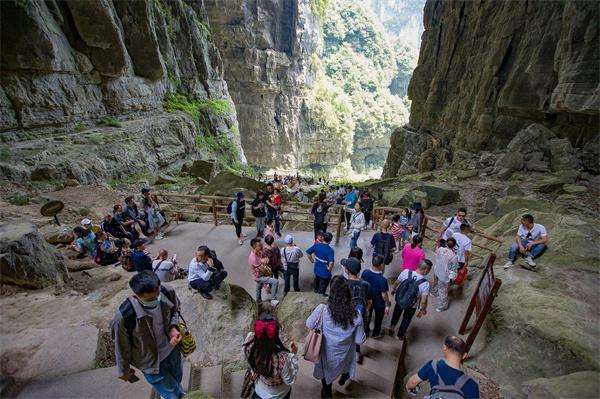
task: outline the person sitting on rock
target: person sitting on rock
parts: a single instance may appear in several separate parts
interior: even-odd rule
[[[460,228],[463,223],[470,225],[470,230],[480,234],[484,232],[476,227],[476,226],[466,219],[467,212],[466,208],[459,208],[455,216],[449,217],[445,220],[440,230],[438,240],[439,246],[445,246],[445,241],[455,233],[460,233]]]
[[[93,224],[91,220],[87,218],[83,219],[82,219],[80,223],[82,227],[96,234],[102,230],[101,226],[97,224]]]
[[[135,269],[138,273],[147,270],[152,271],[152,259],[147,251],[145,251],[144,240],[135,240],[133,243],[133,249],[131,257],[131,260]]]
[[[132,255],[131,242],[128,238],[123,239],[123,244],[121,248],[121,252],[119,260],[123,269],[129,272],[135,271],[131,258]]]
[[[188,270],[188,280],[191,287],[199,291],[200,295],[207,300],[213,299],[212,295],[209,293],[215,289],[219,289],[222,282],[227,276],[227,272],[218,268],[219,264],[223,268],[221,263],[211,257],[211,252],[209,248],[205,246],[199,246],[196,252],[196,256],[191,261]]]
[[[444,360],[431,360],[424,365],[417,373],[410,377],[405,386],[406,391],[412,396],[416,393],[416,387],[424,381],[428,381],[431,388],[430,394],[432,398],[445,397],[445,393],[455,392],[461,397],[471,399],[479,399],[479,388],[476,382],[461,370],[461,362],[467,357],[466,348],[466,343],[460,338],[456,336],[446,336],[442,349],[444,356]]]
[[[250,243],[252,249],[248,259],[249,268],[253,278],[256,283],[256,303],[262,303],[262,289],[264,284],[269,285],[271,292],[271,302],[272,306],[276,306],[279,302],[277,300],[278,280],[272,277],[273,272],[268,265],[269,263],[269,259],[263,255],[263,248],[261,240],[258,238],[253,238]]]
[[[120,254],[120,246],[122,246],[122,241],[109,237],[104,231],[100,231],[96,236],[96,241],[97,239],[95,250],[93,256],[94,262],[101,265],[109,265],[118,262]]]
[[[545,248],[548,240],[548,235],[545,227],[540,224],[534,223],[534,217],[528,213],[522,216],[516,237],[516,241],[511,247],[508,254],[508,260],[504,267],[506,269],[512,267],[517,254],[519,253],[525,256],[526,265],[522,267],[531,270],[535,270],[536,264],[533,259],[541,255]]]
[[[129,285],[134,294],[125,300],[119,307],[110,323],[111,334],[115,344],[116,367],[119,379],[133,383],[138,380],[131,366],[138,368],[160,397],[168,399],[180,399],[186,394],[181,384],[183,374],[181,353],[178,346],[182,339],[179,315],[180,302],[173,288],[160,282],[157,276],[150,269],[132,276]]]
[[[141,229],[140,224],[126,214],[125,214],[121,205],[115,204],[113,207],[113,211],[112,218],[119,222],[126,232],[130,233],[133,239],[147,239],[142,230]]]
[[[101,229],[111,237],[118,239],[129,238],[127,239],[132,239],[131,234],[127,232],[121,224],[114,218],[112,213],[106,213],[103,221],[101,224]]]
[[[146,235],[148,226],[143,214],[139,212],[137,205],[134,200],[132,196],[130,196],[125,198],[125,206],[123,209],[123,214],[130,218],[140,227],[142,232]]]
[[[161,282],[168,282],[172,281],[176,278],[178,271],[177,261],[175,257],[171,260],[168,259],[168,251],[165,249],[160,249],[156,258],[152,264],[153,271],[159,278]]]
[[[96,246],[96,238],[95,234],[91,231],[80,226],[76,226],[73,230],[75,236],[75,240],[71,244],[70,248],[78,253],[78,258],[84,258],[87,254],[87,256],[91,256],[95,250]]]

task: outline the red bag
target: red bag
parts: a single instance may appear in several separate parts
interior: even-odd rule
[[[453,285],[461,285],[466,280],[468,272],[468,270],[467,266],[463,266],[462,268],[458,270],[456,279],[454,280]]]

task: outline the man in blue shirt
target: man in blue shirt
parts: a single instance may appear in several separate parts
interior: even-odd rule
[[[384,335],[381,332],[381,328],[386,306],[389,306],[390,300],[389,302],[388,292],[389,288],[387,279],[383,275],[384,260],[383,257],[377,255],[372,258],[372,266],[370,270],[364,270],[360,278],[370,284],[372,297],[372,304],[369,310],[365,331],[366,334],[369,335],[370,329],[370,324],[373,313],[375,313],[375,317],[373,333],[373,338],[380,338]]]
[[[346,192],[345,197],[343,203],[345,207],[346,230],[350,230],[350,221],[352,214],[354,211],[354,206],[357,201],[358,197],[356,193],[353,189],[352,185],[346,185]]]
[[[430,395],[438,392],[455,392],[461,395],[466,399],[479,399],[479,389],[477,383],[464,372],[460,370],[460,365],[463,359],[467,356],[466,347],[466,343],[460,338],[456,336],[446,336],[443,347],[444,356],[444,360],[428,361],[415,375],[411,376],[406,385],[406,390],[410,393],[414,393],[417,386],[423,381],[428,381],[431,387]]]
[[[315,275],[314,284],[314,292],[325,295],[327,288],[332,276],[331,271],[334,265],[334,251],[329,244],[332,241],[333,235],[328,232],[323,235],[323,242],[318,242],[309,248],[308,248],[306,252],[310,261],[314,264],[314,271]]]
[[[152,271],[152,259],[145,251],[144,240],[135,240],[132,245],[133,249],[131,256],[131,260],[133,265],[135,269],[138,273],[144,270],[148,270]]]

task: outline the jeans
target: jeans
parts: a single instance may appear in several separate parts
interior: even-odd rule
[[[314,282],[314,292],[317,293],[321,294],[325,294],[327,287],[328,286],[331,279],[331,277],[327,278],[323,278],[315,275]]]
[[[258,235],[262,235],[264,231],[265,226],[266,216],[262,216],[264,217],[256,217],[256,223],[257,233]]]
[[[277,213],[273,208],[267,208],[267,220],[274,220],[275,230],[276,234],[280,234],[280,217]]]
[[[182,369],[182,363],[181,354],[178,348],[174,348],[169,355],[169,356],[160,362],[158,374],[143,373],[146,380],[150,383],[160,396],[166,399],[178,399],[184,396],[185,392],[181,384],[183,374]]]
[[[409,308],[405,309],[401,307],[396,304],[394,307],[393,313],[390,325],[391,328],[394,329],[399,319],[404,311],[404,315],[397,334],[398,337],[404,337],[412,319],[416,312],[416,308]]]
[[[369,334],[370,330],[370,325],[373,314],[375,314],[373,333],[372,335],[375,336],[379,335],[381,332],[381,328],[384,316],[385,307],[381,308],[372,308],[369,310],[365,327],[365,333]]]
[[[358,246],[357,243],[360,236],[361,231],[359,230],[354,230],[353,232],[352,230],[350,241],[350,248],[356,247]]]
[[[290,281],[293,276],[293,280],[294,278],[293,287],[296,292],[300,291],[299,284],[299,269],[298,264],[294,264],[288,263],[287,266],[287,270],[284,271],[284,283],[285,281],[284,289],[284,293],[290,292]]]
[[[219,270],[214,273],[209,280],[198,279],[190,281],[190,285],[192,288],[202,292],[209,293],[215,288],[219,286],[223,280],[228,276],[227,271],[223,270]]]
[[[265,277],[259,277],[256,281],[256,302],[262,302],[262,286],[267,283],[271,288],[271,300],[277,300],[278,280],[271,277],[263,276]]]
[[[241,220],[238,222],[236,223],[232,218],[232,223],[234,224],[236,233],[236,235],[239,239],[241,237],[242,229],[242,225],[243,221]]]
[[[529,251],[530,255],[534,258],[538,257],[543,251],[546,247],[545,244],[535,244]],[[519,252],[519,247],[516,241],[511,247],[508,254],[508,260],[514,261],[516,256]],[[521,240],[523,248],[524,246],[525,248],[528,242],[525,238]]]

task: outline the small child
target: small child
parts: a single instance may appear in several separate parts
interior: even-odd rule
[[[323,242],[323,240],[324,232],[322,230],[318,230],[316,233],[316,238],[314,242],[314,244],[315,244],[319,242]]]
[[[395,253],[399,252],[400,248],[402,248],[402,237],[404,230],[400,224],[400,220],[401,216],[397,214],[392,217],[392,224],[390,232],[391,233],[393,237],[395,242],[397,243]]]
[[[405,243],[410,241],[410,238],[411,234],[408,228],[408,226],[410,219],[411,214],[409,209],[408,208],[404,208],[400,216],[399,223],[403,231],[401,237],[401,246],[398,248],[403,248]]]

